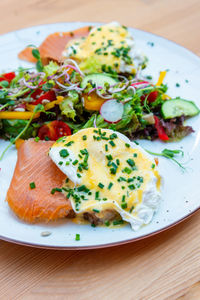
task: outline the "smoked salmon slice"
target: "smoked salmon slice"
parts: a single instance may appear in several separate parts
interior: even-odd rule
[[[47,64],[50,60],[53,60],[59,62],[62,60],[62,53],[65,48],[67,44],[71,39],[75,39],[88,36],[89,30],[92,28],[87,27],[83,27],[78,29],[71,32],[57,32],[49,35],[43,42],[39,47],[39,50],[43,64]],[[18,57],[23,60],[25,60],[31,62],[36,62],[36,60],[33,56],[32,53],[32,49],[34,48],[28,47],[27,47],[18,54]]]
[[[51,193],[53,188],[61,188],[63,183],[66,179],[66,175],[60,171],[56,165],[51,160],[48,155],[49,148],[51,147],[54,142],[52,141],[43,141],[35,142],[33,138],[25,141],[18,149],[18,158],[13,177],[10,186],[8,190],[6,199],[9,205],[16,215],[21,219],[30,222],[43,221],[58,220],[56,219],[67,217],[72,211],[71,205],[68,199],[60,192]],[[31,189],[30,187],[30,183],[35,183],[35,188]]]

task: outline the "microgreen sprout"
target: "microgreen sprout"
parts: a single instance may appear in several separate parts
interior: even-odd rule
[[[185,170],[185,167],[174,158],[177,155],[181,155],[182,157],[184,156],[184,152],[181,150],[177,150],[165,149],[160,152],[162,153],[156,153],[149,150],[145,149],[149,154],[158,156],[162,156],[166,158],[170,159],[175,162],[178,166]]]

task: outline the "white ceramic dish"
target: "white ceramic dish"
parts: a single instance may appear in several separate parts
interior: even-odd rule
[[[93,228],[89,225],[77,225],[65,220],[56,223],[46,224],[36,224],[32,225],[24,223],[15,217],[4,200],[15,166],[17,155],[16,151],[13,147],[6,155],[4,159],[0,163],[0,238],[17,243],[38,247],[64,249],[82,249],[106,247],[120,244],[141,239],[166,229],[176,224],[193,213],[200,208],[199,182],[200,170],[200,115],[186,122],[194,128],[195,132],[180,142],[172,143],[166,145],[158,141],[154,142],[142,141],[139,144],[152,151],[158,152],[165,148],[184,150],[185,156],[182,161],[186,162],[187,169],[184,173],[178,166],[163,158],[159,158],[160,165],[160,169],[164,179],[163,194],[163,200],[159,210],[151,223],[147,226],[136,232],[132,231],[129,225],[121,228],[112,229],[100,227]],[[147,74],[153,75],[155,82],[159,75],[159,71],[169,69],[165,81],[169,86],[169,95],[173,97],[178,96],[194,101],[200,106],[199,94],[200,62],[200,58],[189,51],[178,45],[161,37],[135,29],[131,29],[136,41],[137,45],[149,58],[149,65],[145,72]],[[30,64],[17,60],[17,53],[29,44],[39,45],[48,34],[58,31],[69,31],[84,26],[98,24],[84,23],[59,23],[28,28],[0,36],[0,72],[13,70],[19,66],[30,66]],[[42,237],[40,233],[44,231],[49,231],[52,233],[47,237]],[[0,141],[0,153],[7,144],[5,141]],[[75,236],[78,232],[81,237],[80,241],[75,241]],[[180,87],[176,87],[176,83],[180,83]]]

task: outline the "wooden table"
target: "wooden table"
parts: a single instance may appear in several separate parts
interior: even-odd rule
[[[195,300],[200,298],[200,238],[200,210],[192,218],[165,232],[146,240],[118,247],[99,250],[77,251],[58,251],[37,249],[10,244],[2,241],[0,243],[0,299],[78,299],[131,299],[135,300],[170,299]],[[36,0],[0,0],[1,19],[0,34],[13,30],[38,24],[69,21],[99,21],[108,22],[112,20],[117,20],[123,24],[155,33],[175,41],[200,55],[199,25],[200,15],[200,0],[99,0],[46,0],[42,1]]]

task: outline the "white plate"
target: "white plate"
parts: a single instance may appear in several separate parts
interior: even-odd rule
[[[155,142],[143,141],[139,143],[152,151],[158,152],[166,147],[172,149],[183,149],[185,154],[183,161],[187,161],[187,171],[183,172],[178,166],[163,158],[159,159],[161,172],[164,178],[163,199],[159,210],[151,223],[137,232],[132,231],[129,225],[122,228],[111,229],[99,227],[93,228],[88,225],[77,225],[65,220],[57,223],[32,225],[24,223],[15,217],[4,200],[14,170],[17,154],[14,148],[10,150],[0,164],[0,238],[18,243],[40,247],[64,249],[80,249],[104,247],[128,242],[143,238],[156,233],[174,225],[194,212],[200,207],[199,181],[200,175],[200,117],[198,116],[186,122],[194,128],[195,132],[180,142],[172,143],[166,145],[158,141]],[[200,59],[189,51],[178,45],[161,37],[135,29],[131,29],[137,45],[149,58],[149,66],[144,73],[153,75],[155,82],[159,75],[159,71],[169,69],[165,81],[169,86],[169,95],[173,97],[178,96],[195,101],[200,107],[199,94]],[[29,44],[39,45],[48,34],[58,31],[69,31],[84,26],[98,24],[84,23],[59,23],[28,28],[0,36],[0,71],[9,71],[21,66],[29,66],[29,64],[18,60],[17,53]],[[44,231],[52,231],[51,235],[47,237],[43,237],[39,234]],[[0,140],[0,153],[8,143]],[[81,241],[75,241],[75,236],[78,232],[81,237]],[[176,83],[180,83],[180,87],[176,87]],[[155,43],[153,47],[151,43]]]

